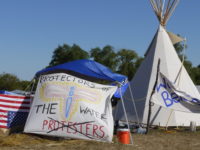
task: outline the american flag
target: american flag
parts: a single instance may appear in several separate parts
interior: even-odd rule
[[[4,94],[0,94],[0,128],[11,128],[15,126],[22,125],[24,125],[27,118],[30,107],[31,99],[30,97],[22,96],[12,95]]]

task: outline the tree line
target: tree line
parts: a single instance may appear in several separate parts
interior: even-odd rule
[[[142,62],[144,58],[139,56],[135,51],[136,50],[127,49],[123,49],[117,50],[113,47],[109,45],[107,45],[102,48],[98,47],[90,49],[92,50],[87,51],[83,49],[78,45],[74,44],[71,46],[67,44],[62,44],[64,45],[59,45],[53,52],[52,58],[47,67],[51,67],[57,65],[75,60],[84,59],[91,59],[100,63],[106,66],[112,70],[114,72],[125,75],[127,76],[129,80],[131,80]],[[1,74],[0,75],[0,90],[9,90],[11,91],[15,89],[19,89],[24,90],[30,83],[30,81],[25,81],[21,80],[16,76],[12,74],[7,73],[3,73]],[[183,49],[184,47],[182,43],[178,43],[174,45],[174,46],[181,60],[184,59],[184,65],[194,83],[197,85],[200,85],[200,65],[196,66],[196,67],[192,65],[192,64],[183,53]]]
[[[131,79],[139,66],[143,59],[143,58],[138,56],[138,55],[134,50],[126,49],[120,49],[119,51],[115,50],[112,46],[108,45],[107,45],[102,48],[98,48],[100,47],[93,48],[89,51],[84,50],[79,46],[75,44],[71,46],[70,46],[66,44],[61,45],[63,46],[59,46],[54,50],[53,55],[48,67],[51,67],[60,64],[68,62],[75,60],[84,59],[91,59],[104,65],[111,69],[114,72],[122,74],[128,76],[129,80]]]

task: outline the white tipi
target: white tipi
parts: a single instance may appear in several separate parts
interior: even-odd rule
[[[168,20],[175,8],[179,0],[168,0],[165,7],[164,4],[166,3],[161,0],[150,0],[157,17],[160,23],[159,27],[145,55],[145,58],[141,65],[137,71],[134,77],[130,83],[130,90],[127,90],[123,97],[124,101],[124,104],[129,121],[134,122],[138,122],[144,124],[164,126],[189,126],[191,121],[195,121],[197,125],[200,125],[200,95],[196,88],[179,58],[177,54],[170,38],[166,31],[165,26]],[[125,116],[123,112],[123,103],[119,102],[117,108],[115,116],[115,120],[125,120]],[[135,104],[137,110],[133,109],[135,108],[133,104]]]

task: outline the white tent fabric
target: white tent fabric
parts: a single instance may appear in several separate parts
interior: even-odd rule
[[[158,61],[160,60],[160,64],[159,67],[160,73],[164,74],[167,79],[172,82],[176,86],[178,91],[183,91],[189,95],[194,98],[199,102],[200,98],[200,95],[197,89],[193,83],[186,70],[183,66],[165,29],[162,25],[160,25],[156,34],[154,38],[147,51],[145,59],[136,73],[130,84],[130,88],[131,88],[136,105],[139,117],[140,124],[141,123],[147,124],[147,121],[149,109],[149,101],[153,102],[151,109],[152,109],[150,121],[150,125],[171,126],[189,126],[191,121],[195,121],[197,125],[200,125],[200,113],[194,113],[194,110],[189,111],[185,111],[182,109],[177,109],[173,107],[163,107],[163,105],[160,105],[153,100],[155,97],[155,92],[152,97],[151,96],[152,92],[154,88],[154,84],[156,83]],[[137,120],[131,98],[132,97],[128,89],[124,95],[124,101],[129,121],[133,122],[137,122]],[[121,103],[119,103],[117,107],[116,117],[115,120],[124,120],[124,115],[123,115]],[[200,105],[196,104],[193,104],[197,106],[200,111]]]

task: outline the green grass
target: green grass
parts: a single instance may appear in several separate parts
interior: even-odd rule
[[[75,149],[84,150],[200,150],[200,131],[194,132],[189,132],[188,130],[178,129],[172,129],[167,131],[160,129],[155,130],[150,130],[149,134],[147,135],[133,134],[133,138],[134,144],[132,145],[124,145],[119,143],[117,138],[115,135],[112,143],[97,142],[93,141],[81,140],[62,140],[58,138],[47,138],[39,136],[28,134],[13,134],[6,136],[0,135],[0,150],[21,150],[25,149],[30,150],[71,150]]]

